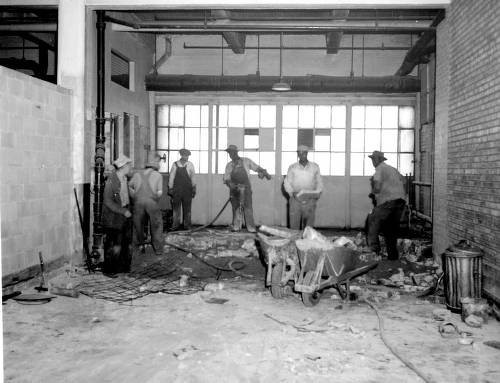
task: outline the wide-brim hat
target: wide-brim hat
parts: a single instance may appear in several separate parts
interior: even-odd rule
[[[376,150],[375,152],[374,150],[372,154],[368,156],[369,158],[376,159],[387,160],[387,158],[385,157],[383,152],[379,151]]]
[[[309,151],[309,147],[305,145],[299,145],[297,148],[297,152],[307,152]]]
[[[132,162],[130,158],[122,154],[113,162],[113,164],[117,169],[121,168],[127,164]]]
[[[183,148],[179,150],[180,155],[183,156],[185,155],[190,156],[191,154],[190,150]]]
[[[228,152],[229,152],[233,151],[238,152],[238,147],[236,145],[232,145],[232,144],[228,146],[225,151]]]

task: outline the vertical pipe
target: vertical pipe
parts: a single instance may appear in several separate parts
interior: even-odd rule
[[[93,237],[92,258],[98,261],[103,258],[103,245],[102,241],[103,231],[101,219],[103,203],[104,181],[105,145],[105,118],[104,113],[105,91],[105,79],[104,75],[105,65],[105,30],[106,24],[104,20],[105,15],[105,11],[98,10],[96,26],[97,30],[97,95],[96,118],[96,138],[95,155],[94,176],[94,212]]]

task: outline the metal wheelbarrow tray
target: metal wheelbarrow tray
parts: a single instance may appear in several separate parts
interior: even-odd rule
[[[352,279],[361,275],[376,267],[378,262],[365,262],[360,259],[360,252],[344,247],[335,246],[331,243],[327,242],[322,242],[305,239],[300,239],[295,241],[298,252],[300,263],[300,269],[298,277],[294,287],[295,291],[301,292],[303,303],[307,306],[314,306],[320,301],[322,289],[334,286],[344,300],[349,296],[349,286]],[[346,288],[341,288],[343,284]]]
[[[291,281],[295,282],[298,276],[299,264],[299,260],[295,240],[300,237],[300,233],[281,233],[278,231],[274,232],[270,227],[269,233],[281,235],[287,235],[287,239],[276,235],[271,236],[267,236],[259,232],[258,237],[264,260],[267,265],[266,280],[266,287],[270,287],[271,293],[274,298],[282,298],[286,295],[292,293],[292,287],[289,282]],[[262,227],[258,230],[262,230]]]

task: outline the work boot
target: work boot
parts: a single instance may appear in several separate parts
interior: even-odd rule
[[[251,226],[249,227],[247,227],[247,231],[250,233],[256,233],[256,228]]]

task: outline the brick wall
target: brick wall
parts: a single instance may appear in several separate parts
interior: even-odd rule
[[[492,0],[471,1],[465,0],[456,0],[451,3],[447,16],[449,23],[450,76],[449,99],[448,160],[447,182],[448,190],[448,222],[450,242],[455,242],[460,239],[468,239],[484,250],[484,287],[486,291],[500,299],[500,218],[500,44],[500,2]]]
[[[68,90],[0,66],[0,140],[1,153],[0,170],[1,176],[0,189],[2,277],[39,265],[38,252],[42,252],[45,262],[49,263],[71,254],[72,231],[75,224],[71,203],[73,198],[72,183],[70,108],[71,95]]]
[[[438,25],[437,36],[436,71],[436,94],[435,117],[434,158],[433,201],[433,252],[437,257],[444,252],[449,245],[448,222],[447,182],[448,160],[448,107],[450,82],[449,75],[449,25],[448,17]]]

